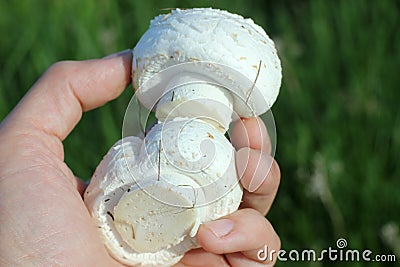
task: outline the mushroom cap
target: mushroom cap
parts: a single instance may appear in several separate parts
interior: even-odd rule
[[[250,19],[221,10],[208,8],[197,8],[184,10],[176,9],[167,14],[157,16],[151,22],[150,28],[146,31],[137,44],[133,51],[133,72],[138,98],[147,108],[152,109],[166,89],[166,85],[172,77],[183,71],[196,73],[198,75],[203,75],[205,80],[211,80],[230,90],[234,97],[234,110],[242,117],[249,117],[262,114],[270,108],[277,98],[281,82],[281,65],[273,42],[261,27],[257,25]]]
[[[168,267],[178,262],[183,256],[186,251],[198,246],[194,239],[188,235],[177,245],[154,253],[143,253],[133,250],[120,234],[123,233],[118,224],[119,222],[114,221],[118,212],[118,205],[120,201],[124,204],[124,198],[136,184],[136,180],[146,175],[139,167],[138,162],[143,141],[142,139],[135,137],[126,137],[115,144],[109,151],[97,168],[88,187],[85,192],[84,199],[86,205],[109,253],[116,259],[121,262],[130,266],[153,267]],[[142,200],[149,202],[149,198],[143,196]],[[123,213],[120,221],[124,220]],[[136,192],[140,194],[141,190]]]
[[[191,177],[200,187],[195,189],[198,196],[204,194],[204,202],[197,199],[196,206],[212,206],[237,188],[240,188],[239,183],[236,177],[235,156],[235,151],[232,145],[219,130],[210,124],[198,119],[182,119],[182,118],[157,124],[151,129],[145,138],[140,154],[142,159],[139,164],[143,168],[149,171],[158,172],[157,165],[159,160],[161,164],[161,171],[160,175],[163,179],[163,173],[168,172],[179,173]],[[236,204],[231,204],[234,206],[229,205],[220,213],[210,208],[210,213],[204,221],[208,221],[226,215],[228,209],[233,210]],[[234,200],[233,202],[239,203],[241,199],[241,189],[238,194],[230,195]],[[193,191],[190,187],[188,190]]]
[[[237,180],[233,147],[220,131],[210,124],[198,119],[176,119],[157,124],[149,131],[144,140],[137,137],[127,137],[117,142],[109,151],[97,168],[84,195],[84,200],[93,219],[110,254],[119,261],[132,266],[171,266],[179,261],[188,250],[199,246],[195,236],[201,223],[216,219],[235,211],[239,206],[242,196],[242,190]]]

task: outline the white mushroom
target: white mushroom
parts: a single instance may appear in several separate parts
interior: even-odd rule
[[[179,261],[185,252],[198,246],[195,235],[201,223],[219,218],[236,210],[241,200],[242,192],[237,180],[234,162],[234,150],[224,135],[213,126],[201,120],[175,120],[155,125],[144,139],[129,137],[121,140],[111,148],[109,152],[97,168],[90,184],[85,193],[85,201],[100,231],[106,246],[112,255],[123,263],[135,266],[170,266]]]
[[[264,113],[270,108],[277,98],[281,82],[281,65],[273,42],[261,27],[255,24],[252,20],[220,10],[208,8],[197,8],[184,10],[174,10],[169,14],[157,16],[151,23],[149,30],[145,32],[134,49],[133,53],[135,86],[140,89],[137,95],[142,104],[152,110],[159,99],[172,86],[166,86],[170,80],[178,76],[183,79],[191,75],[198,77],[202,76],[203,80],[214,82],[228,89],[234,98],[234,109],[240,117],[250,117]],[[213,100],[220,101],[217,97]],[[173,66],[172,70],[167,70]],[[211,93],[214,88],[210,88]]]
[[[234,149],[224,134],[233,118],[258,115],[269,109],[277,97],[281,78],[280,63],[273,44],[264,31],[250,20],[224,11],[211,9],[190,9],[186,10],[174,10],[169,14],[157,16],[152,22],[150,28],[143,36],[134,50],[134,73],[136,94],[141,103],[149,109],[154,110],[159,121],[143,139],[136,137],[127,137],[117,142],[100,163],[84,195],[85,202],[110,254],[120,262],[133,266],[171,266],[179,261],[188,250],[199,246],[196,239],[197,230],[202,223],[220,218],[237,210],[243,195],[236,173]]]

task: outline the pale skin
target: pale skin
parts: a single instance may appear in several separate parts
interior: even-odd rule
[[[131,51],[125,51],[106,58],[76,62],[71,61],[57,63],[48,69],[0,125],[0,266],[123,266],[109,256],[91,219],[82,199],[85,184],[77,178],[64,162],[63,141],[80,120],[83,112],[94,109],[119,96],[131,81]],[[280,240],[269,221],[264,217],[270,208],[278,189],[280,178],[278,163],[269,155],[270,149],[266,128],[260,119],[252,118],[236,124],[232,133],[231,140],[237,150],[236,159],[237,167],[245,193],[241,207],[238,211],[219,220],[204,224],[200,227],[197,236],[202,248],[188,252],[175,267],[218,266],[250,267],[255,266],[271,266],[273,262],[261,262],[257,260],[257,251],[265,246],[278,251],[280,247]],[[231,231],[227,231],[229,224],[233,227]],[[223,234],[220,238],[215,233]]]

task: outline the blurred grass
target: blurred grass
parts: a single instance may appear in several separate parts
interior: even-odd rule
[[[147,27],[152,17],[163,12],[162,8],[209,6],[221,8],[250,17],[263,26],[275,41],[283,64],[284,80],[279,98],[273,109],[278,131],[277,159],[281,166],[282,178],[281,188],[273,208],[268,216],[280,235],[284,249],[314,248],[318,250],[335,246],[336,238],[345,237],[351,249],[369,249],[376,253],[399,253],[400,239],[398,230],[400,222],[400,168],[398,162],[400,155],[400,110],[398,102],[400,98],[400,51],[400,5],[398,1],[364,1],[360,0],[322,1],[227,1],[108,1],[104,0],[36,1],[0,1],[0,119],[4,118],[40,75],[54,62],[67,59],[79,60],[102,56],[134,46]],[[86,113],[77,127],[65,141],[66,163],[81,177],[88,179],[107,150],[121,135],[121,126],[125,109],[132,95],[132,90],[127,89],[121,97],[99,109]],[[331,266],[339,264],[326,261],[317,263],[286,263],[290,266]],[[342,262],[339,266],[365,266],[362,262]],[[382,266],[376,262],[367,266]]]

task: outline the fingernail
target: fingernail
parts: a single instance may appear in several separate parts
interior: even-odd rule
[[[220,220],[213,221],[205,224],[206,227],[210,229],[217,238],[221,238],[228,235],[233,229],[234,227],[234,223],[232,220],[226,219],[218,219]]]
[[[125,54],[132,51],[130,50],[132,49],[125,49],[127,50],[120,51],[107,56],[103,57],[103,59],[109,59],[113,58],[118,57]]]

